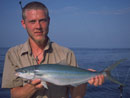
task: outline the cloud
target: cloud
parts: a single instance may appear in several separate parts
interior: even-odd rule
[[[130,7],[127,8],[115,10],[105,10],[93,11],[87,12],[90,14],[96,14],[109,15],[118,15],[129,14],[130,12]]]

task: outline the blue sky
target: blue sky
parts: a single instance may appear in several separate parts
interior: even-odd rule
[[[130,48],[130,0],[36,0],[42,2],[48,7],[50,13],[51,21],[50,25],[49,36],[52,41],[56,42],[61,45],[67,47],[74,47],[95,48]],[[23,27],[22,27],[20,22],[21,20],[21,9],[19,3],[20,0],[1,0],[0,5],[1,12],[0,19],[1,22],[0,27],[0,47],[10,47],[23,43],[27,40],[28,36],[26,32]],[[33,0],[21,0],[23,6]]]

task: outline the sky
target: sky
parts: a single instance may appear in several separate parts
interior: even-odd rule
[[[43,3],[48,7],[50,15],[51,20],[50,24],[49,35],[50,39],[60,45],[71,48],[124,48],[130,48],[130,0],[36,0]],[[21,16],[21,8],[19,4],[19,0],[1,0],[0,3],[1,14],[0,15],[0,47],[9,47],[16,46],[16,45],[24,43],[28,38],[28,36],[26,30],[22,27],[21,22],[22,17]],[[22,2],[22,6],[26,5],[29,2],[33,0],[21,0]]]

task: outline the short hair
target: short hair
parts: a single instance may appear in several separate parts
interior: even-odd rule
[[[43,3],[35,1],[31,2],[25,5],[22,10],[22,17],[24,21],[26,17],[25,13],[27,9],[28,10],[35,9],[35,10],[39,9],[44,10],[48,18],[49,18],[49,13],[48,9]]]

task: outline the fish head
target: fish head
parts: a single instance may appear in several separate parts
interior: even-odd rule
[[[21,77],[27,79],[34,79],[35,75],[34,71],[34,67],[27,67],[23,68],[17,69],[15,75],[19,77]]]

